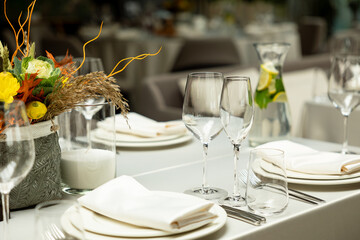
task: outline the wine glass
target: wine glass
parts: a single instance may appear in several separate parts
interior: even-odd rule
[[[0,190],[2,197],[3,214],[4,218],[3,229],[3,239],[8,239],[7,235],[9,219],[9,195],[11,190],[23,180],[30,171],[33,165],[35,158],[35,149],[29,122],[26,113],[25,107],[23,101],[15,100],[11,103],[0,102]]]
[[[240,185],[238,175],[238,165],[241,143],[245,139],[251,128],[253,121],[254,110],[253,107],[253,99],[250,81],[249,77],[235,76],[225,78],[221,96],[220,109],[221,120],[226,134],[233,145],[234,153],[234,183],[232,195],[220,200],[225,204],[238,207],[239,206],[245,206],[245,200],[240,193]]]
[[[227,191],[217,188],[209,187],[207,180],[207,155],[209,142],[219,134],[222,130],[222,125],[220,119],[220,114],[219,109],[221,90],[223,82],[223,76],[221,73],[211,72],[201,72],[188,74],[184,98],[182,118],[185,125],[202,144],[203,148],[203,175],[202,186],[185,191],[185,193],[198,196],[205,199],[217,199],[227,195]]]
[[[97,97],[99,98],[90,98],[86,100],[86,101],[79,104],[78,103],[75,109],[83,115],[86,121],[86,129],[87,135],[86,133],[87,138],[88,148],[90,149],[92,148],[91,135],[91,124],[93,116],[102,108],[104,103],[105,103],[105,98],[101,97]]]
[[[105,103],[105,98],[98,96],[100,97],[94,98],[90,98],[85,101],[85,102],[78,104],[79,107],[74,109],[82,113],[86,120],[87,138],[87,142],[89,143],[88,147],[90,150],[91,146],[92,148],[90,139],[91,137],[91,132],[90,134],[91,126],[91,121],[93,117],[93,115],[97,113],[102,107],[103,103]],[[99,58],[90,57],[86,58],[81,68],[77,71],[76,75],[85,75],[89,73],[94,72],[104,71],[104,69],[102,61],[100,58]],[[81,58],[74,58],[75,65],[76,67],[80,66],[81,63],[83,59]]]
[[[343,143],[341,153],[344,154],[349,153],[348,148],[348,118],[350,114],[360,103],[360,56],[348,55],[338,55],[333,58],[332,70],[329,83],[328,94],[330,100],[335,107],[339,109],[344,118],[344,132]]]

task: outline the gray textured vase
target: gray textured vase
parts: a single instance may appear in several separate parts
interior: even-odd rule
[[[32,169],[25,179],[10,192],[10,209],[17,209],[32,206],[44,201],[58,199],[62,197],[60,165],[61,155],[61,150],[59,144],[57,132],[53,132],[53,125],[51,121],[43,122],[32,125],[32,130],[34,138],[36,155],[34,165]]]

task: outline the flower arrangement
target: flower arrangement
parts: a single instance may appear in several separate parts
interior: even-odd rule
[[[107,75],[103,72],[94,72],[84,75],[80,75],[76,74],[83,64],[86,58],[85,53],[85,49],[86,45],[95,40],[100,36],[102,28],[102,23],[99,32],[97,36],[83,45],[83,60],[79,67],[76,68],[71,56],[67,53],[63,60],[57,62],[52,54],[47,51],[47,56],[35,57],[35,43],[30,43],[30,31],[31,19],[36,0],[32,1],[27,10],[27,15],[24,21],[21,22],[21,13],[18,20],[19,28],[17,32],[7,16],[6,9],[6,0],[4,0],[4,14],[14,34],[17,48],[11,56],[7,47],[0,42],[0,101],[7,102],[11,102],[15,99],[22,100],[26,105],[27,116],[32,123],[50,120],[61,113],[73,108],[78,104],[85,101],[87,99],[101,96],[110,101],[125,115],[129,108],[127,101],[123,96],[113,76],[124,70],[132,61],[145,59],[146,57],[157,55],[161,49],[157,52],[153,54],[142,54],[138,56],[126,58],[119,61],[114,68],[111,73]],[[123,67],[119,70],[116,70],[122,63]]]

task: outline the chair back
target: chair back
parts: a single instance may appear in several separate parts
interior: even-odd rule
[[[171,71],[173,72],[196,69],[208,68],[224,66],[229,65],[236,65],[240,64],[240,59],[238,51],[232,39],[228,38],[209,38],[205,39],[190,39],[186,40],[181,48]]]

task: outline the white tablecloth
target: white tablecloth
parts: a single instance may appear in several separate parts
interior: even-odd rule
[[[303,240],[317,240],[321,239],[332,240],[344,239],[349,240],[359,239],[360,233],[359,223],[360,219],[360,183],[347,185],[327,186],[293,185],[291,187],[310,193],[326,200],[326,204],[318,205],[310,205],[290,198],[288,208],[281,214],[267,218],[267,223],[259,227],[229,218],[227,220],[226,226],[215,233],[205,237],[202,239],[257,239],[276,240],[280,239]],[[125,174],[133,176],[142,184],[151,190],[160,190],[182,192],[186,189],[201,185],[202,176],[202,152],[201,144],[195,140],[189,143],[173,147],[154,149],[119,149],[118,162],[118,175]],[[209,144],[209,159],[208,164],[209,184],[225,189],[230,192],[232,191],[233,177],[233,161],[232,146],[223,132]],[[10,223],[12,239],[35,239],[34,210],[29,209],[13,212]],[[302,139],[294,139],[295,141],[319,150],[330,150],[339,149],[339,145]],[[248,157],[249,150],[245,145],[241,150],[240,167],[245,167]]]

